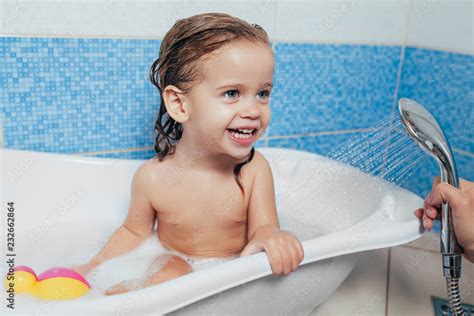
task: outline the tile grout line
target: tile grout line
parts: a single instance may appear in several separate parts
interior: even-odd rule
[[[73,34],[68,33],[66,34],[53,34],[55,35],[47,34],[7,34],[3,33],[5,34],[0,34],[0,38],[41,38],[52,39],[56,38],[73,39],[94,39],[117,40],[163,40],[163,36],[145,36],[123,35],[101,35],[99,34],[95,35]]]
[[[268,147],[269,139],[269,130],[271,126],[270,125],[266,128],[264,136],[265,137],[264,144],[265,147]],[[272,49],[275,55],[275,53],[276,46],[275,42],[272,41]],[[276,16],[276,13],[275,14]]]
[[[130,148],[124,149],[108,150],[104,150],[87,152],[77,152],[69,153],[72,155],[93,155],[102,154],[115,153],[132,152],[148,150],[151,150],[155,148],[153,147],[134,147]]]
[[[469,157],[474,158],[474,153],[472,153],[468,151],[463,150],[455,147],[452,147],[452,149],[453,151],[458,153],[459,154],[464,155]]]
[[[403,245],[400,245],[400,247],[412,249],[416,250],[420,250],[429,252],[435,254],[440,254],[440,252],[439,251],[428,248],[427,248],[420,246],[405,245],[407,244]]]
[[[372,129],[355,129],[347,130],[329,131],[312,133],[302,134],[283,135],[277,136],[268,136],[269,126],[264,136],[262,137],[266,147],[268,147],[268,141],[274,139],[288,139],[302,137],[306,137],[326,135],[333,135],[348,134],[362,132],[367,132]],[[147,147],[139,147],[123,149],[109,150],[94,151],[86,152],[74,152],[69,154],[80,155],[88,155],[101,154],[114,153],[127,152],[147,150],[152,150],[155,148],[151,146]]]
[[[163,36],[161,34],[160,36],[126,35],[89,34],[88,35],[82,34],[72,34],[68,33],[64,34],[15,34],[1,33],[0,38],[9,38],[13,37],[22,38],[55,38],[78,39],[99,39],[122,40],[163,40]],[[354,45],[377,46],[389,46],[393,47],[397,46],[401,46],[401,43],[394,43],[390,46],[383,42],[347,42],[329,41],[325,42],[321,41],[294,40],[294,41],[286,39],[276,39],[274,35],[271,42],[299,44],[344,45]],[[451,51],[441,48],[433,47],[429,48],[414,46],[412,47],[416,48],[440,50],[448,52],[466,54],[471,54],[468,52]]]
[[[274,56],[276,55],[275,51],[276,45],[275,40],[274,42],[276,31],[277,7],[278,3],[276,0],[273,4],[273,10],[274,8],[273,16],[273,20],[271,33],[271,46]],[[264,138],[264,147],[268,147],[269,143],[269,133],[270,125],[267,127],[265,131]]]
[[[432,51],[437,51],[452,54],[468,55],[472,57],[473,53],[474,52],[465,50],[458,49],[452,50],[447,48],[432,46],[422,46],[414,44],[409,44],[411,45],[406,45],[406,47],[417,49],[420,49]]]
[[[390,139],[392,134],[391,132],[393,128],[395,117],[394,119],[395,114],[401,81],[405,56],[405,53],[408,35],[408,30],[410,23],[411,6],[411,2],[409,2],[408,7],[405,26],[403,41],[401,45],[400,55],[399,58],[400,58],[398,66],[397,73],[396,83],[393,95],[393,100],[389,120],[389,127],[388,144],[384,151],[384,156],[382,164],[382,172],[385,170],[389,153],[391,140]]]
[[[274,39],[275,39],[276,29],[277,13],[278,9],[278,1],[276,1],[272,4],[274,5],[273,10],[274,8],[273,17],[272,31],[271,42],[272,50],[274,54],[275,57],[276,55],[275,51],[276,49],[276,43]],[[268,147],[269,145],[269,134],[270,124],[265,131],[264,138],[265,136],[264,143],[264,147]]]
[[[269,140],[276,139],[288,139],[302,137],[306,137],[328,135],[334,135],[347,134],[359,132],[365,132],[370,130],[360,129],[362,130],[345,130],[333,132],[324,132],[305,134],[301,134],[277,136],[267,136],[267,132],[262,138],[265,147],[268,147]],[[133,152],[149,150],[153,150],[155,148],[151,147],[143,147],[133,148],[135,147],[124,149],[110,150],[106,150],[86,152],[74,152],[68,154],[75,155],[90,155],[107,154],[114,153]],[[453,147],[453,151],[457,152],[462,155],[465,155],[469,157],[474,157],[474,153],[467,152]]]
[[[365,128],[363,129],[353,129],[345,130],[327,131],[310,133],[300,134],[281,135],[273,136],[268,136],[269,139],[286,139],[290,138],[307,137],[313,136],[328,135],[333,135],[346,134],[362,132],[369,132],[373,130],[370,128]]]
[[[385,316],[388,316],[388,312],[389,294],[389,289],[390,277],[391,259],[391,252],[392,248],[389,248],[388,251],[387,271],[386,280],[386,284],[385,303]]]
[[[403,42],[402,42],[400,54],[400,61],[398,66],[396,84],[394,92],[392,107],[390,117],[390,132],[393,126],[394,113],[396,108],[399,92],[405,57],[405,52],[407,44],[409,25],[410,27],[410,19],[412,8],[412,2],[413,1],[409,0],[405,26]],[[390,286],[391,259],[391,254],[392,248],[389,248],[388,255],[387,269],[386,282],[386,289],[385,298],[386,296],[385,305],[385,316],[388,316],[389,297],[390,291],[389,292]],[[384,157],[384,161],[387,157]]]
[[[406,45],[403,43],[392,43],[388,44],[385,42],[347,42],[329,41],[325,42],[319,41],[313,41],[297,40],[293,41],[286,39],[277,39],[273,38],[272,43],[304,44],[323,45],[341,45],[364,46],[371,46],[400,47],[404,46],[409,48],[422,49],[434,51],[439,51],[454,54],[459,54],[472,56],[474,52],[464,50],[439,47],[434,46]],[[115,35],[94,35],[72,34],[58,34],[54,35],[46,34],[0,34],[0,38],[51,38],[80,39],[94,39],[117,40],[157,40],[162,41],[164,36]]]
[[[393,101],[390,118],[390,132],[393,127],[393,118],[396,106],[400,87],[404,61],[408,35],[408,31],[410,24],[410,17],[412,9],[412,1],[410,0],[408,3],[407,17],[405,25],[405,29],[403,42],[401,47],[400,58],[399,67],[398,65],[396,84],[393,99]],[[390,285],[391,259],[392,261],[391,254],[392,248],[389,248],[388,252],[387,273],[386,277],[385,308],[385,316],[388,316],[389,297],[390,291],[389,292]],[[385,155],[384,160],[384,165],[387,158]]]

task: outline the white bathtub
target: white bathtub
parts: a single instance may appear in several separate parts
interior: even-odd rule
[[[128,314],[132,315],[173,313],[182,314],[233,314],[237,315],[270,314],[306,315],[331,295],[349,274],[363,251],[402,244],[422,236],[419,222],[412,212],[423,203],[416,195],[364,174],[353,168],[311,153],[279,148],[259,148],[269,161],[274,174],[277,203],[281,227],[295,233],[303,242],[305,258],[298,270],[288,276],[273,276],[264,252],[215,265],[162,284],[137,291],[108,297],[101,295],[103,288],[144,273],[152,254],[149,248],[138,249],[131,254],[108,261],[93,276],[88,277],[93,289],[87,296],[72,301],[54,302],[42,302],[24,295],[15,295],[15,313],[72,314]],[[31,266],[37,273],[55,266],[68,266],[85,262],[92,256],[122,222],[128,209],[131,177],[142,161],[110,159],[12,150],[0,150],[1,173],[2,235],[5,244],[6,202],[13,201],[15,212],[15,264]],[[118,271],[126,265],[135,267],[129,274]],[[6,301],[2,298],[2,310],[6,309]],[[7,271],[6,265],[2,264],[3,276]]]

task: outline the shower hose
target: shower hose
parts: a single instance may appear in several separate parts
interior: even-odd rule
[[[464,310],[462,304],[459,283],[461,271],[461,255],[458,254],[454,255],[443,255],[443,272],[446,278],[448,298],[450,313],[450,315],[460,316],[464,316]]]

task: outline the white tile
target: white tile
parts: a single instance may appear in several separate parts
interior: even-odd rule
[[[473,7],[474,5],[472,0],[413,0],[408,30],[407,44],[411,46],[444,50],[455,52],[474,54],[473,33],[473,20],[474,14]]]
[[[388,316],[399,315],[433,315],[434,311],[431,301],[431,296],[435,296],[447,299],[447,292],[445,280],[443,276],[441,262],[441,254],[423,249],[417,249],[401,246],[392,248],[391,255],[388,303]],[[461,291],[463,302],[470,304],[474,304],[474,265],[463,258],[462,266]]]
[[[278,1],[277,6],[275,40],[295,42],[330,43],[342,43],[388,45],[399,45],[404,44],[409,4],[408,0],[387,0],[383,1],[369,0],[336,0],[303,1]]]
[[[328,315],[383,315],[385,311],[386,295],[386,284],[388,256],[388,249],[381,249],[363,253],[360,259],[349,276],[336,291],[324,303],[320,305],[310,314],[311,316]]]
[[[256,23],[263,27],[271,37],[273,33],[274,19],[276,7],[275,2],[266,0],[252,1],[193,1],[189,0],[179,1],[170,0],[166,1],[99,0],[95,1],[28,1],[2,0],[0,33],[4,35],[21,36],[53,36],[139,38],[162,38],[165,34],[178,19],[205,12],[223,12],[243,19],[250,23]]]

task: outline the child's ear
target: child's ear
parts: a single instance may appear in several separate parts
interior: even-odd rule
[[[162,96],[168,113],[176,122],[183,123],[189,119],[190,112],[190,108],[188,104],[188,101],[182,90],[173,85],[167,85],[163,91]]]

